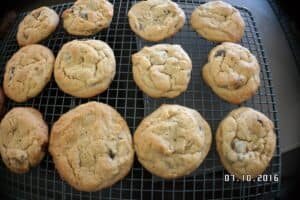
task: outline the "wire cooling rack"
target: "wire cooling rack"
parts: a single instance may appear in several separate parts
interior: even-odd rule
[[[180,96],[172,100],[164,99],[153,99],[144,95],[136,86],[132,77],[130,56],[145,45],[152,45],[153,43],[146,42],[135,36],[128,25],[127,14],[133,2],[122,0],[114,0],[114,7],[115,14],[111,26],[107,29],[89,38],[104,40],[111,46],[115,53],[117,64],[117,72],[115,78],[107,91],[95,97],[87,99],[74,98],[59,90],[53,78],[40,95],[25,103],[16,103],[12,101],[7,102],[7,109],[17,106],[30,106],[39,109],[50,127],[61,115],[77,105],[93,100],[104,102],[109,104],[118,110],[126,120],[132,132],[144,116],[151,112],[162,103],[176,103],[197,109],[211,125],[214,134],[219,123],[229,111],[236,107],[221,100],[205,85],[201,77],[200,72],[203,65],[207,60],[208,53],[216,44],[207,41],[199,36],[186,24],[182,30],[172,38],[163,42],[181,44],[191,57],[193,62],[192,78],[187,91]],[[55,169],[51,158],[48,153],[39,166],[33,169],[28,174],[18,175],[9,172],[1,161],[0,166],[0,194],[6,199],[152,199],[267,199],[271,199],[278,195],[280,182],[269,181],[265,182],[225,182],[224,177],[227,173],[221,165],[213,143],[210,152],[200,167],[192,175],[174,180],[163,180],[150,174],[135,160],[133,168],[125,178],[111,187],[98,192],[89,193],[77,191],[61,180]],[[281,167],[280,156],[278,120],[274,92],[272,87],[270,70],[267,64],[262,45],[252,14],[246,8],[239,8],[247,26],[241,43],[251,51],[257,57],[261,67],[261,87],[255,96],[244,104],[264,112],[274,123],[277,136],[277,145],[275,153],[270,165],[264,174],[276,175],[280,176]],[[0,51],[1,80],[3,79],[4,67],[6,62],[19,48],[15,39],[17,26],[26,13],[21,13],[17,18],[16,22],[4,41],[3,47]],[[63,44],[78,37],[68,35],[60,24],[56,31],[42,43],[51,49],[56,54]],[[179,5],[184,9],[188,20],[192,11],[200,2],[185,0],[178,0]],[[73,4],[68,3],[51,6],[59,14]]]

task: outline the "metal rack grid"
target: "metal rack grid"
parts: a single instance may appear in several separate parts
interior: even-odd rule
[[[7,102],[7,109],[17,106],[31,106],[39,109],[50,127],[58,118],[61,114],[82,103],[93,100],[104,102],[116,108],[126,120],[132,132],[144,116],[153,110],[162,103],[176,103],[192,107],[198,110],[210,124],[214,133],[221,119],[232,109],[236,107],[221,100],[204,84],[200,74],[201,68],[206,61],[209,50],[216,44],[207,41],[199,36],[186,24],[182,30],[172,38],[162,42],[179,43],[188,52],[193,62],[192,78],[188,90],[180,96],[172,100],[163,99],[155,100],[144,95],[136,86],[132,78],[130,56],[144,46],[153,44],[144,41],[135,36],[128,25],[127,12],[133,3],[125,0],[114,0],[114,7],[115,14],[111,26],[107,29],[89,38],[99,39],[107,42],[114,51],[117,63],[117,73],[109,89],[105,92],[95,97],[87,99],[74,98],[59,90],[53,78],[40,95],[25,103],[16,103],[12,101]],[[54,167],[51,157],[47,154],[39,166],[33,169],[29,173],[22,175],[17,175],[8,171],[0,161],[0,194],[8,199],[269,199],[278,194],[281,182],[224,182],[224,176],[226,172],[220,163],[214,145],[213,145],[208,156],[196,172],[189,176],[171,181],[163,180],[150,174],[135,160],[132,170],[124,179],[111,187],[98,192],[89,193],[77,191],[61,180]],[[280,174],[280,157],[278,120],[274,93],[271,82],[271,74],[267,64],[260,38],[257,31],[253,17],[249,11],[243,8],[238,8],[244,18],[246,25],[245,35],[242,40],[242,45],[248,48],[258,59],[261,65],[261,87],[255,96],[244,105],[252,107],[265,113],[275,124],[277,136],[277,146],[275,154],[265,174]],[[22,13],[18,17],[14,26],[7,36],[0,52],[1,81],[3,77],[5,63],[10,57],[19,48],[15,39],[18,22],[26,15]],[[42,43],[47,46],[56,54],[65,42],[79,38],[67,34],[60,25],[54,33]],[[186,11],[187,19],[199,2],[187,0],[178,0],[179,5]],[[60,15],[64,9],[70,7],[72,3],[51,6]]]

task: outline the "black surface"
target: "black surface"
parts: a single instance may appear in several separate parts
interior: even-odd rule
[[[293,5],[293,1],[288,1],[268,0],[273,10],[276,15],[284,33],[292,52],[296,62],[298,69],[299,75],[300,73],[300,56],[299,58],[300,52],[300,19],[298,11],[298,7]]]
[[[282,155],[282,178],[281,191],[280,198],[283,199],[293,199],[298,196],[300,181],[300,175],[299,171],[300,167],[300,147]]]
[[[25,103],[19,104],[9,101],[8,108],[16,106],[33,106],[42,112],[49,126],[63,113],[84,102],[95,100],[108,103],[117,109],[126,119],[132,132],[144,116],[163,102],[177,103],[196,108],[209,123],[214,131],[220,121],[232,108],[236,107],[221,100],[204,84],[200,75],[200,69],[206,61],[209,50],[216,45],[201,38],[186,25],[183,30],[167,42],[172,42],[180,43],[191,56],[193,63],[192,79],[188,91],[179,97],[171,101],[161,100],[155,100],[145,96],[137,88],[132,80],[130,56],[146,43],[142,40],[136,37],[130,29],[127,20],[127,12],[131,5],[129,1],[118,1],[114,3],[115,14],[110,28],[90,38],[99,39],[107,42],[113,48],[117,62],[117,75],[108,91],[94,98],[86,99],[73,98],[59,90],[53,79],[39,96]],[[170,181],[162,180],[153,176],[141,167],[136,159],[133,168],[127,177],[112,187],[101,191],[92,193],[78,192],[60,179],[58,174],[55,170],[51,157],[47,155],[39,166],[24,175],[17,175],[8,171],[1,162],[0,167],[0,186],[2,195],[6,198],[13,199],[110,199],[242,199],[270,199],[279,192],[280,182],[224,182],[224,177],[227,173],[220,164],[214,144],[208,156],[198,170],[190,176]],[[279,140],[278,120],[274,95],[271,80],[271,74],[268,67],[259,35],[256,28],[254,20],[250,12],[243,8],[239,8],[246,23],[246,31],[242,41],[243,45],[250,49],[252,53],[256,55],[261,65],[261,86],[257,94],[245,104],[263,112],[275,123],[276,131]],[[17,24],[24,17],[24,13],[19,16],[11,32],[5,40],[4,47],[1,51],[0,65],[4,66],[6,62],[18,48],[15,38]],[[43,43],[56,53],[64,43],[78,37],[69,36],[59,25],[58,30]],[[278,144],[275,154],[265,174],[280,174],[280,149]],[[180,6],[185,10],[188,17],[196,5],[191,1],[181,1]],[[62,4],[53,7],[59,14],[72,4]],[[0,73],[3,77],[3,67]]]

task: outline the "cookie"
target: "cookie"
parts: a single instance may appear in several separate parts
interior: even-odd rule
[[[58,53],[55,63],[54,71],[54,75],[56,82],[61,90],[68,94],[78,97],[86,98],[94,96],[106,90],[109,86],[113,79],[115,75],[116,69],[116,63],[114,54],[111,48],[104,42],[97,40],[88,40],[82,41],[74,40],[63,45],[63,46]]]
[[[198,7],[193,11],[191,16],[190,23],[193,29],[200,35],[206,39],[211,41],[220,42],[239,42],[244,34],[245,24],[243,19],[240,14],[238,10],[233,7],[229,4],[222,1],[210,1],[210,2],[203,4]]]
[[[149,0],[147,1],[141,1],[133,5],[129,11],[128,16],[129,24],[133,32],[134,32],[139,36],[144,39],[150,41],[158,41],[163,40],[172,36],[178,32],[183,26],[185,22],[185,15],[182,9],[175,3],[169,0]]]
[[[92,35],[96,33],[109,26],[112,20],[114,9],[113,11],[113,6],[109,1],[105,0],[77,0],[71,8],[65,10],[62,14],[63,26],[68,33],[74,35],[83,36],[87,36]]]
[[[209,54],[208,61],[202,70],[204,80],[212,89],[218,96],[227,101],[234,104],[239,104],[249,99],[255,94],[257,90],[260,85],[260,67],[255,56],[246,48],[234,43],[225,42],[212,49]]]
[[[59,22],[59,17],[55,11],[47,7],[41,7],[32,11],[27,15],[25,17],[20,23],[18,27],[17,36],[17,41],[20,46],[24,46],[26,45],[38,43],[49,36],[50,34],[54,32]]]
[[[253,179],[264,172],[273,156],[276,145],[276,136],[274,132],[274,126],[272,121],[265,115],[251,108],[242,107],[234,110],[227,115],[222,121],[217,129],[216,138],[217,150],[222,163],[227,171],[232,174],[237,178],[244,180],[247,175]]]
[[[68,182],[72,186],[78,190],[83,191],[96,191],[110,186],[123,178],[130,170],[132,166],[134,157],[131,134],[126,122],[117,111],[108,105],[96,102],[89,102],[79,106],[62,115],[54,124],[52,128],[49,149],[53,159],[55,166],[59,173],[62,179]]]
[[[45,148],[48,142],[48,128],[42,117],[41,113],[34,108],[26,107],[17,107],[10,110],[4,117],[1,122],[0,127],[0,151],[2,159],[4,163],[12,172],[19,173],[24,173],[28,172],[31,168],[39,164],[43,158],[45,154]]]
[[[163,44],[160,44],[149,47],[145,47],[138,52],[132,55],[133,71],[133,77],[136,83],[139,87],[142,90],[148,95],[155,98],[164,97],[172,98],[178,96],[187,89],[190,79],[192,67],[192,62],[188,54],[184,51],[180,45]]]
[[[55,59],[53,54],[50,49],[44,46],[37,44],[32,44],[21,48],[12,56],[6,64],[5,72],[4,76],[3,87],[5,94],[10,98],[17,102],[24,102],[31,98],[37,96],[43,89],[50,80],[52,73]]]
[[[134,134],[134,146],[139,162],[150,172],[160,177],[167,179],[172,179],[188,175],[198,168],[208,153],[211,145],[212,136],[210,128],[208,124],[197,111],[180,105],[170,105],[164,104],[141,121]]]

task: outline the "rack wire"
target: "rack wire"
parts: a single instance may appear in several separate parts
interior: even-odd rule
[[[197,109],[201,113],[211,126],[214,134],[219,123],[235,106],[225,102],[216,96],[204,83],[200,74],[201,68],[207,60],[208,53],[216,44],[205,40],[199,36],[186,24],[183,29],[172,38],[162,42],[181,44],[191,57],[193,64],[192,78],[187,91],[175,99],[153,99],[143,94],[134,83],[131,70],[131,55],[146,45],[153,45],[154,43],[146,42],[135,35],[130,29],[127,17],[127,12],[135,1],[113,0],[115,16],[109,28],[88,38],[99,39],[108,43],[114,51],[117,63],[117,72],[115,78],[107,91],[95,97],[87,99],[74,98],[59,90],[53,78],[40,95],[24,103],[16,103],[9,100],[6,105],[8,109],[17,106],[28,106],[38,108],[43,114],[44,118],[50,127],[61,115],[77,105],[93,100],[107,103],[116,108],[127,121],[132,134],[143,117],[151,112],[162,103],[176,103]],[[0,166],[0,194],[7,199],[152,199],[263,199],[272,199],[278,195],[281,181],[253,182],[224,182],[224,175],[228,174],[221,165],[213,142],[210,152],[200,167],[191,175],[174,180],[164,180],[150,174],[135,160],[133,168],[125,178],[111,187],[97,192],[79,192],[60,179],[59,175],[55,169],[51,156],[47,154],[40,165],[23,175],[17,175],[9,172],[1,161]],[[261,67],[261,86],[256,95],[243,105],[252,107],[266,114],[274,123],[277,136],[277,146],[273,159],[264,174],[279,175],[281,170],[278,120],[276,108],[276,99],[272,85],[271,73],[266,60],[261,40],[257,30],[253,16],[247,9],[238,7],[246,23],[245,35],[242,40],[241,44],[249,49],[257,57]],[[18,24],[27,13],[20,13],[13,27],[7,36],[0,51],[1,80],[3,79],[4,67],[6,62],[19,48],[15,38]],[[41,43],[53,50],[55,56],[65,42],[79,38],[66,33],[60,24],[56,31]],[[188,20],[193,10],[201,2],[189,0],[178,0],[179,5],[186,13]],[[72,2],[51,6],[60,15],[64,9],[71,7]]]

